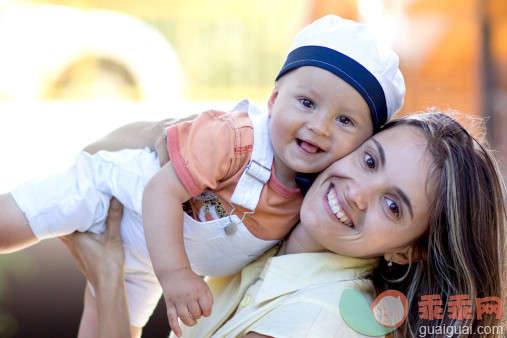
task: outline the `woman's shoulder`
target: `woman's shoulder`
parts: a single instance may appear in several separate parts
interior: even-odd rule
[[[374,298],[374,291],[372,283],[369,279],[352,279],[354,280],[331,281],[312,284],[305,287],[299,290],[292,295],[293,300],[296,300],[300,302],[312,302],[316,301],[321,302],[323,306],[338,307],[343,293],[348,290],[352,290],[360,294],[371,304]]]

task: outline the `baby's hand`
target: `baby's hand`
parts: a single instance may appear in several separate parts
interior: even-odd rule
[[[194,326],[199,318],[202,316],[208,317],[211,313],[211,309],[213,302],[213,298],[208,286],[204,280],[188,268],[173,271],[162,281],[162,285],[164,292],[164,296],[167,308],[167,313],[170,327],[179,338],[182,334],[178,321],[178,316],[184,324],[188,326]]]

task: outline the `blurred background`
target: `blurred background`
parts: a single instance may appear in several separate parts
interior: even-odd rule
[[[327,14],[334,14],[373,25],[381,38],[397,51],[408,88],[401,115],[434,107],[441,109],[451,108],[486,120],[487,140],[494,146],[505,178],[507,173],[507,43],[507,2],[503,0],[261,0],[254,1],[233,0],[103,0],[45,1],[0,0],[0,154],[3,163],[0,178],[0,191],[7,191],[23,181],[67,167],[81,148],[119,126],[133,121],[180,117],[210,108],[230,110],[235,102],[247,96],[264,108],[276,76],[297,31],[312,21]],[[76,337],[82,305],[82,294],[85,282],[59,240],[49,240],[19,253],[0,256],[0,337]],[[144,337],[165,337],[169,331],[162,302],[144,331]]]

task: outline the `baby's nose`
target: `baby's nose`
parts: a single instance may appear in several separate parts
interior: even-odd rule
[[[330,124],[328,120],[323,117],[315,116],[313,116],[307,124],[307,129],[312,132],[316,134],[321,136],[328,137],[330,136]]]

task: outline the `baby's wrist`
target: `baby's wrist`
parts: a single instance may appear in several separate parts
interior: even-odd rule
[[[163,270],[156,270],[155,272],[159,280],[170,279],[177,275],[184,273],[188,271],[192,271],[191,267],[189,266],[174,267],[174,265],[170,267],[172,268],[167,268],[167,267]]]

